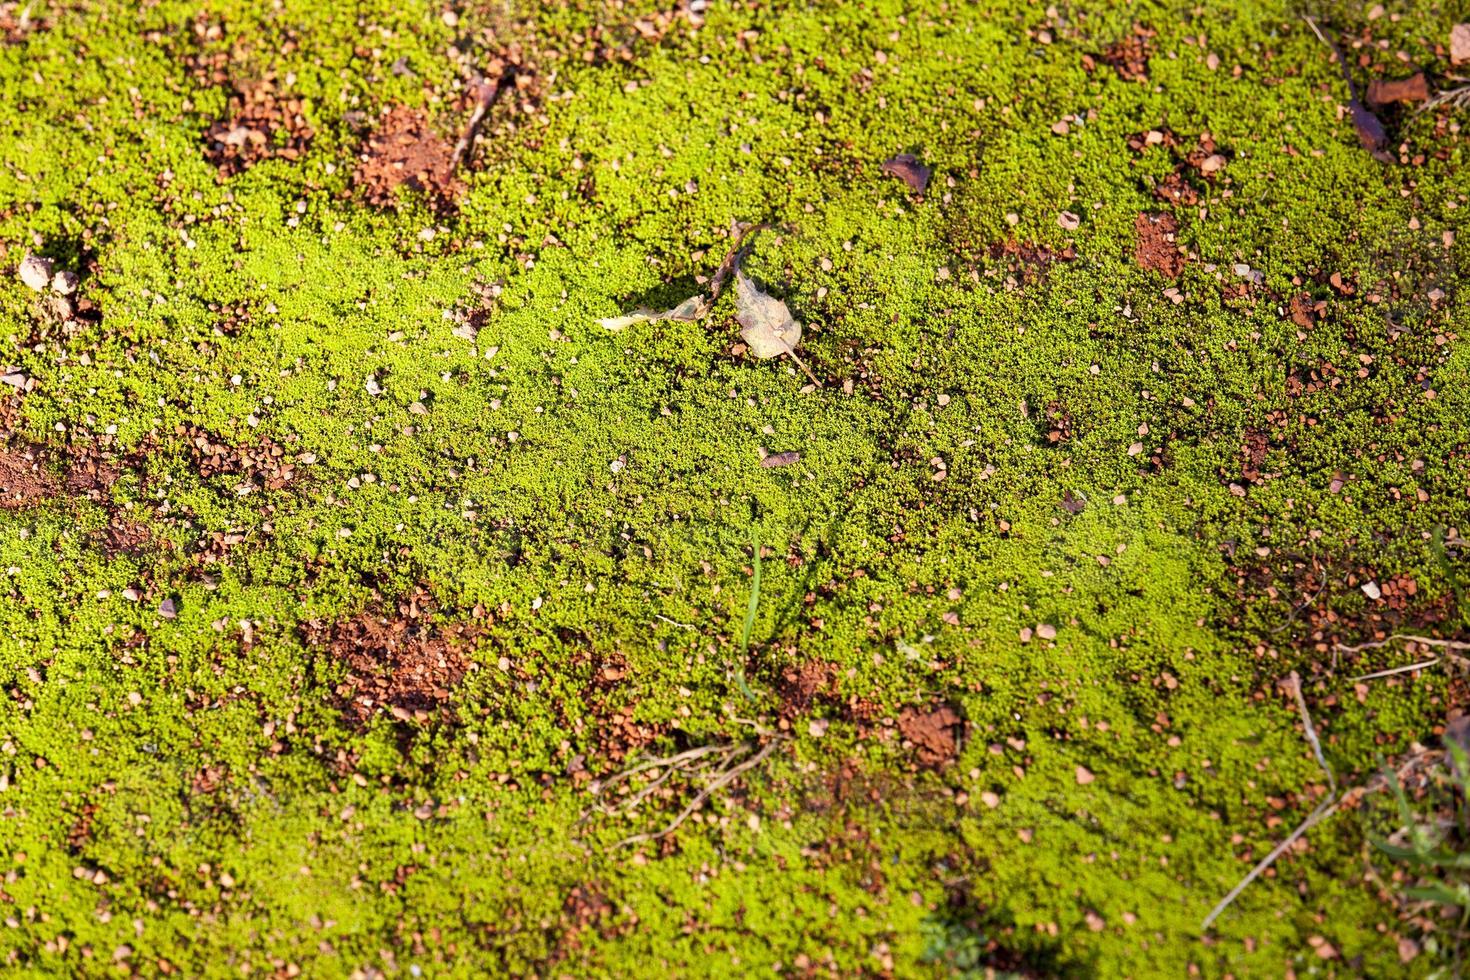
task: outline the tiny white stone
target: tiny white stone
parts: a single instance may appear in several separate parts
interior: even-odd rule
[[[1381,596],[1381,591],[1376,582],[1370,581],[1360,586],[1361,591],[1371,600],[1378,600]]]
[[[77,274],[69,270],[63,270],[55,273],[51,281],[51,286],[54,291],[62,295],[69,295],[75,292],[78,287],[80,281]]]

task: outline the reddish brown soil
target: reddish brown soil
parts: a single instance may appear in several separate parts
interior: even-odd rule
[[[1114,68],[1124,81],[1148,80],[1148,60],[1152,53],[1152,39],[1156,33],[1153,29],[1135,23],[1131,35],[1114,43],[1104,50],[1100,58],[1102,62]]]
[[[42,468],[38,457],[33,451],[22,449],[0,448],[0,508],[15,509],[35,505],[54,495],[59,490],[58,481]]]
[[[301,98],[278,92],[273,78],[251,83],[237,83],[225,118],[214,123],[205,134],[205,156],[218,170],[222,177],[231,177],[264,160],[274,158],[293,161],[299,159],[308,149],[314,134],[305,117]]]
[[[449,719],[452,692],[473,665],[468,656],[477,631],[463,624],[435,624],[426,619],[433,605],[422,593],[399,602],[394,610],[372,609],[350,619],[329,624],[311,620],[306,626],[307,642],[345,665],[347,675],[333,690],[347,719],[356,726],[366,726],[378,714],[388,714],[400,720],[424,722]]]
[[[955,760],[959,752],[959,730],[964,722],[961,717],[950,705],[941,705],[931,710],[910,707],[903,710],[898,719],[898,727],[906,741],[912,744],[917,760],[923,765],[939,768]]]
[[[422,110],[397,105],[381,119],[376,131],[365,140],[356,175],[357,183],[363,187],[368,202],[379,207],[394,207],[398,202],[397,190],[402,187],[428,195],[440,206],[449,204],[463,191],[463,185],[454,173],[453,162],[454,144],[434,131]]]
[[[51,25],[48,6],[29,2],[12,1],[0,3],[0,37],[7,43],[20,43],[32,31],[48,29]]]
[[[1267,433],[1249,428],[1245,433],[1242,448],[1244,463],[1242,469],[1242,476],[1246,479],[1253,482],[1261,478],[1260,467],[1265,460],[1267,454],[1269,442]]]
[[[988,252],[991,259],[1004,261],[1009,272],[1015,275],[1023,282],[1028,282],[1041,278],[1052,265],[1058,262],[1073,261],[1076,256],[1075,249],[1070,245],[1058,251],[1043,245],[1011,239],[989,245]]]
[[[781,699],[780,714],[788,722],[808,713],[816,703],[834,701],[837,696],[837,669],[835,665],[824,661],[812,661],[796,667],[788,667],[782,673],[775,686]]]
[[[199,475],[206,479],[218,476],[236,476],[256,489],[275,490],[283,487],[295,478],[295,465],[288,461],[286,449],[269,438],[264,438],[253,444],[243,445],[225,443],[209,431],[193,426],[179,426],[175,433],[182,438],[188,447]]]
[[[1171,215],[1155,213],[1139,213],[1134,221],[1137,241],[1135,248],[1135,259],[1142,268],[1159,273],[1169,278],[1176,278],[1183,270],[1186,260],[1175,241],[1180,222]]]
[[[138,556],[147,550],[154,540],[148,528],[142,525],[128,520],[119,514],[112,514],[107,527],[93,534],[94,541],[102,552],[109,557],[128,556]]]

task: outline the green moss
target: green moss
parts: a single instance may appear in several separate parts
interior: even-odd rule
[[[1345,94],[1325,48],[1279,4],[1209,12],[1164,3],[1046,13],[1031,5],[713,5],[697,31],[681,20],[657,42],[632,26],[659,8],[574,1],[546,9],[443,11],[419,4],[41,5],[35,29],[0,49],[0,92],[16,111],[0,142],[0,242],[8,266],[35,247],[75,269],[102,319],[65,323],[18,282],[0,291],[0,334],[34,390],[7,403],[15,435],[63,457],[95,443],[119,458],[120,479],[93,501],[72,493],[0,515],[4,904],[7,964],[26,971],[351,974],[355,970],[612,975],[828,971],[939,975],[965,964],[934,946],[983,950],[977,963],[1069,975],[1399,973],[1394,913],[1360,877],[1361,829],[1343,812],[1245,892],[1203,941],[1198,925],[1213,904],[1314,805],[1322,780],[1277,679],[1298,669],[1341,781],[1433,734],[1450,695],[1440,674],[1355,690],[1347,677],[1398,662],[1386,649],[1334,670],[1333,633],[1310,626],[1311,610],[1333,612],[1343,636],[1438,609],[1459,625],[1432,533],[1466,526],[1467,360],[1455,290],[1464,273],[1464,137],[1443,113],[1393,119],[1413,166],[1383,167],[1361,151],[1339,111]],[[465,194],[450,214],[408,194],[397,211],[367,208],[353,176],[364,129],[389,104],[420,105],[446,133],[462,124],[451,45],[482,66],[489,37],[522,41],[539,66],[532,113],[500,104]],[[424,590],[434,596],[431,623],[474,622],[478,635],[450,725],[346,724],[334,693],[347,671],[304,631]],[[776,726],[791,669],[828,663],[834,687],[787,715],[780,749],[661,845],[613,846],[669,822],[692,792],[581,822],[593,799],[581,770],[605,777],[624,767],[619,726],[644,725],[654,754],[752,734],[736,716]],[[689,295],[717,264],[731,218],[770,221],[747,266],[808,325],[802,353],[825,383],[811,392],[791,365],[741,358],[728,298],[704,324],[657,323],[608,334],[596,318]],[[223,51],[241,82],[269,76],[302,100],[315,136],[302,160],[269,159],[224,179],[204,157],[204,132],[229,112],[230,91],[203,82],[190,60]],[[1135,216],[1167,208],[1150,193],[1206,131],[1229,163],[1177,217],[1189,265],[1173,283],[1135,262]],[[1372,33],[1375,71],[1441,63],[1450,14],[1420,3],[1397,19],[1341,14],[1339,31]],[[236,473],[203,476],[181,424],[235,447],[281,446],[297,472],[275,489]],[[938,771],[917,766],[896,719],[942,701],[967,719],[958,759]],[[1127,81],[1097,58],[1139,21],[1155,28],[1147,80]],[[739,654],[754,538],[767,546],[748,663]],[[905,150],[936,170],[923,198],[877,170]],[[120,518],[151,531],[148,548],[109,556],[96,533]],[[1406,613],[1366,598],[1357,575],[1416,582]],[[1042,265],[1006,258],[1007,240],[1075,256]],[[1167,127],[1182,144],[1131,151],[1129,136]],[[1289,316],[1296,293],[1328,305],[1308,329]],[[797,465],[761,468],[761,452],[799,451]],[[199,557],[223,533],[240,537],[215,563]],[[1267,436],[1252,482],[1243,444]],[[1234,296],[1243,264],[1263,283]],[[599,43],[629,56],[583,59]]]

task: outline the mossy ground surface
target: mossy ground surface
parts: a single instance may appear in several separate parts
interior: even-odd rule
[[[441,7],[413,2],[165,3],[12,5],[0,60],[0,243],[8,271],[32,251],[82,274],[73,316],[12,278],[0,291],[0,356],[28,390],[5,389],[6,451],[36,458],[52,491],[0,512],[0,951],[21,973],[715,975],[934,975],[991,968],[1074,976],[1422,975],[1429,956],[1402,963],[1396,910],[1375,884],[1353,811],[1316,829],[1202,934],[1208,909],[1328,791],[1280,678],[1299,670],[1329,760],[1346,786],[1437,733],[1458,695],[1441,670],[1355,686],[1351,676],[1405,662],[1394,646],[1339,658],[1334,647],[1406,627],[1453,637],[1470,431],[1464,304],[1467,140],[1453,110],[1387,113],[1398,165],[1376,162],[1356,142],[1338,69],[1292,6],[1261,4],[715,3],[693,20],[643,1]],[[452,142],[467,115],[463,81],[497,55],[521,61],[532,84],[498,101],[454,201],[403,191],[396,207],[371,207],[356,176],[365,137],[390,106],[415,107]],[[808,326],[800,351],[823,384],[813,390],[789,363],[741,357],[729,298],[705,321],[601,330],[596,318],[681,300],[720,262],[732,219],[769,222],[746,266]],[[327,638],[367,616],[460,651],[465,669],[422,710],[344,710],[350,666]],[[675,780],[629,815],[591,815],[593,785],[645,757],[744,739],[776,748],[664,840],[615,846],[671,822],[700,784]],[[1342,36],[1360,78],[1447,72],[1452,4],[1318,10]],[[221,173],[207,134],[239,112],[239,88],[268,78],[311,130],[300,148]],[[1173,215],[1182,271],[1140,265],[1139,214]],[[878,168],[901,151],[934,168],[922,196]],[[764,545],[758,612],[742,653],[754,540]],[[258,462],[215,466],[197,440]],[[82,459],[108,470],[94,486],[72,477]],[[764,453],[799,452],[796,464],[763,468]],[[1182,180],[1188,205],[1154,191]]]

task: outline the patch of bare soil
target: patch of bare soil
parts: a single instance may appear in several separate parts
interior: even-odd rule
[[[19,448],[0,448],[0,507],[7,509],[17,509],[38,504],[55,495],[60,488],[55,478],[42,467],[38,454],[32,450]]]
[[[305,119],[302,99],[279,91],[273,77],[257,81],[235,83],[226,117],[212,124],[205,134],[205,158],[218,169],[220,177],[231,177],[264,160],[274,158],[296,161],[307,151],[315,133]]]
[[[268,71],[257,77],[249,77],[250,53],[231,45],[223,23],[212,23],[202,14],[191,23],[192,43],[182,62],[195,82],[202,86],[221,89],[229,94],[225,114],[208,127],[203,137],[205,158],[216,167],[221,178],[229,178],[264,160],[274,158],[296,161],[306,152],[315,134],[305,118],[302,98],[284,91],[275,74]],[[277,54],[288,54],[299,48],[301,40],[288,28],[279,43]]]
[[[1050,267],[1056,263],[1073,261],[1076,257],[1075,249],[1070,245],[1060,250],[1053,249],[1044,245],[1011,239],[989,245],[988,252],[990,259],[1005,262],[1008,272],[1018,277],[1023,283],[1032,281],[1043,276]]]
[[[91,444],[71,446],[67,454],[67,469],[63,483],[66,492],[73,497],[84,497],[95,502],[108,503],[111,486],[121,477],[121,471],[114,464],[104,457],[100,449]]]
[[[1176,236],[1180,226],[1174,215],[1157,213],[1139,213],[1135,220],[1136,244],[1134,257],[1141,268],[1159,273],[1169,278],[1177,278],[1184,268],[1186,258],[1177,245]]]
[[[47,5],[38,4],[31,0],[24,2],[0,2],[0,35],[5,43],[12,44],[22,42],[27,35],[39,29],[48,29],[51,25],[51,21],[47,14]]]
[[[478,630],[467,624],[441,624],[428,621],[434,603],[422,592],[400,601],[392,609],[372,608],[353,618],[331,624],[310,620],[305,629],[307,642],[346,666],[346,676],[333,690],[348,722],[363,728],[378,714],[387,714],[401,721],[426,722],[449,719],[452,691],[474,665],[469,657]]]
[[[582,699],[593,725],[594,743],[590,751],[590,758],[580,756],[570,761],[567,771],[578,784],[592,777],[592,768],[609,764],[617,765],[667,734],[668,725],[640,721],[636,718],[638,701],[629,699],[624,690],[629,672],[626,661],[620,653],[607,653],[594,649],[589,638],[577,631],[564,631],[563,639],[580,650],[573,658],[573,668],[579,676],[586,675]],[[563,715],[562,722],[579,729],[582,721]]]
[[[776,682],[775,687],[781,701],[779,712],[782,719],[788,723],[808,713],[816,704],[834,702],[837,698],[837,668],[834,664],[823,661],[812,661],[798,666],[785,668]]]
[[[927,710],[916,707],[904,708],[898,719],[898,727],[906,742],[911,745],[917,759],[922,765],[938,768],[953,762],[958,756],[963,719],[953,707],[946,704]]]
[[[154,538],[146,526],[130,521],[118,514],[112,514],[108,526],[92,536],[95,543],[102,552],[109,557],[116,557],[124,555],[135,557],[145,552],[154,542]]]
[[[395,106],[383,117],[375,130],[365,141],[356,174],[357,183],[363,187],[367,201],[377,207],[395,207],[398,202],[397,191],[401,187],[426,194],[442,207],[452,202],[463,191],[463,185],[454,172],[454,144],[433,129],[424,111],[404,106]]]
[[[1115,69],[1120,78],[1126,81],[1148,80],[1148,62],[1153,50],[1152,40],[1156,35],[1157,31],[1140,24],[1134,24],[1130,35],[1108,46],[1101,55],[1099,60]]]

